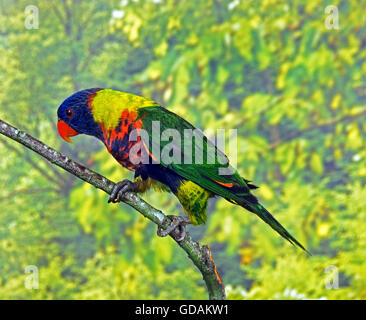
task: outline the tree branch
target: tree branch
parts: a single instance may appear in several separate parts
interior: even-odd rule
[[[15,190],[11,192],[7,195],[2,197],[0,197],[0,202],[2,201],[11,199],[13,197],[18,195],[19,194],[25,194],[27,195],[39,193],[52,192],[59,193],[59,190],[50,188],[41,188],[37,189],[25,189]]]
[[[16,153],[18,156],[24,158],[32,167],[38,171],[39,171],[40,174],[51,182],[57,185],[60,189],[61,191],[61,185],[58,180],[54,178],[45,170],[40,167],[37,163],[33,161],[29,155],[25,151],[22,155],[22,152],[16,148],[10,145],[7,141],[3,140],[1,142],[9,149]]]
[[[46,145],[28,134],[0,120],[0,133],[20,143],[26,147],[37,153],[49,161],[81,179],[104,191],[108,194],[111,193],[115,184],[103,176],[85,167]],[[224,286],[216,270],[209,247],[206,245],[202,246],[191,238],[187,232],[184,239],[177,243],[185,252],[202,274],[204,280],[211,300],[225,300],[225,295]],[[134,193],[126,193],[121,200],[135,209],[147,218],[165,230],[170,225],[170,219],[161,212],[150,205]]]
[[[276,148],[283,143],[291,141],[313,130],[327,128],[335,125],[340,122],[353,120],[362,116],[366,114],[366,107],[362,105],[358,110],[347,113],[347,114],[324,121],[318,124],[312,125],[304,129],[291,132],[286,137],[277,140],[273,143],[268,146],[268,150],[272,150]]]

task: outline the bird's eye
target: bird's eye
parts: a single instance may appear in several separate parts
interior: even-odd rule
[[[67,109],[66,112],[66,116],[70,117],[70,119],[73,115],[73,111],[71,109]]]

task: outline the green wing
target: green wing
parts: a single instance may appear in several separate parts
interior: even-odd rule
[[[177,115],[161,107],[147,107],[139,109],[141,118],[142,116],[143,127],[149,134],[149,150],[151,154],[156,155],[154,151],[157,150],[161,153],[165,147],[169,144],[172,149],[178,150],[182,156],[181,161],[169,163],[164,162],[164,158],[160,159],[160,164],[172,170],[182,177],[193,182],[210,191],[225,198],[229,201],[240,205],[259,216],[262,219],[283,237],[291,243],[296,245],[308,252],[262,205],[258,203],[257,198],[250,193],[250,188],[256,188],[247,183],[229,163],[227,157],[219,150],[201,132],[202,138],[202,142],[201,147],[196,151],[193,146],[188,155],[192,154],[192,164],[186,164],[183,162],[184,156],[187,156],[187,152],[183,146],[182,139],[177,143],[166,141],[160,141],[160,145],[157,145],[152,138],[152,122],[160,120],[160,131],[168,129],[176,129],[184,138],[184,130],[189,129],[194,130],[195,128],[185,120]],[[203,164],[197,163],[197,155],[200,151],[209,156],[203,157]],[[229,169],[232,174],[220,175],[220,169]],[[216,152],[206,152],[211,148]],[[192,145],[197,145],[194,138]],[[226,160],[225,164],[222,163]]]
[[[149,151],[155,156],[157,156],[157,149],[160,153],[160,164],[172,170],[185,179],[192,181],[204,188],[216,194],[235,202],[241,201],[246,197],[252,201],[256,198],[250,194],[250,189],[247,183],[229,163],[229,161],[225,154],[218,149],[203,133],[188,122],[179,116],[162,107],[147,107],[139,109],[139,115],[142,117],[143,127],[148,133],[150,138],[149,145]],[[174,141],[160,141],[160,146],[156,144],[156,139],[152,139],[152,130],[153,121],[160,121],[160,133],[168,129],[174,129],[178,131],[182,139],[177,143]],[[176,161],[169,163],[163,156],[165,146],[176,150],[180,155],[180,161]],[[193,136],[191,146],[186,140],[184,146],[183,141],[184,133],[186,129],[196,132]],[[191,160],[187,165],[185,158]]]

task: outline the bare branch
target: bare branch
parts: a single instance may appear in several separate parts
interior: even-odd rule
[[[357,110],[351,113],[330,119],[322,122],[318,124],[312,125],[304,129],[296,131],[290,132],[287,136],[277,140],[273,143],[268,146],[268,150],[272,150],[276,148],[283,143],[291,141],[298,138],[307,133],[313,130],[316,130],[334,126],[338,123],[346,121],[350,121],[360,117],[366,114],[366,107],[362,106]]]
[[[20,152],[17,148],[14,147],[4,140],[1,140],[1,144],[2,142],[6,147],[14,152],[19,156],[25,159],[28,164],[29,164],[35,169],[44,177],[53,183],[55,183],[61,190],[62,188],[62,186],[58,180],[50,175],[49,174],[46,170],[42,168],[35,162],[32,159],[26,152],[24,153]]]
[[[20,143],[26,147],[37,153],[52,163],[109,194],[111,193],[115,184],[103,176],[85,167],[46,145],[28,134],[0,120],[0,133]],[[186,253],[201,273],[206,284],[210,300],[225,300],[225,293],[223,284],[217,273],[215,265],[213,261],[209,247],[206,245],[201,245],[190,237],[188,232],[184,239],[177,243]],[[134,193],[126,193],[122,199],[122,201],[135,209],[147,218],[165,230],[170,224],[170,219],[159,210],[157,210]],[[172,235],[174,240],[174,232]]]
[[[0,197],[0,202],[2,201],[11,199],[11,198],[20,194],[24,194],[28,195],[32,194],[50,192],[54,192],[58,194],[59,193],[57,189],[47,188],[40,188],[38,189],[25,189],[15,190],[11,192],[7,195],[2,197]]]

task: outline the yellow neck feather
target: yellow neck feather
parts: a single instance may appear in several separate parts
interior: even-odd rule
[[[120,120],[121,116],[123,110],[130,110],[128,111],[136,110],[142,107],[153,106],[157,105],[157,103],[149,99],[138,96],[109,89],[104,89],[97,92],[93,98],[90,105],[92,112],[94,120],[98,123],[103,124],[106,130],[114,129],[118,124]]]

